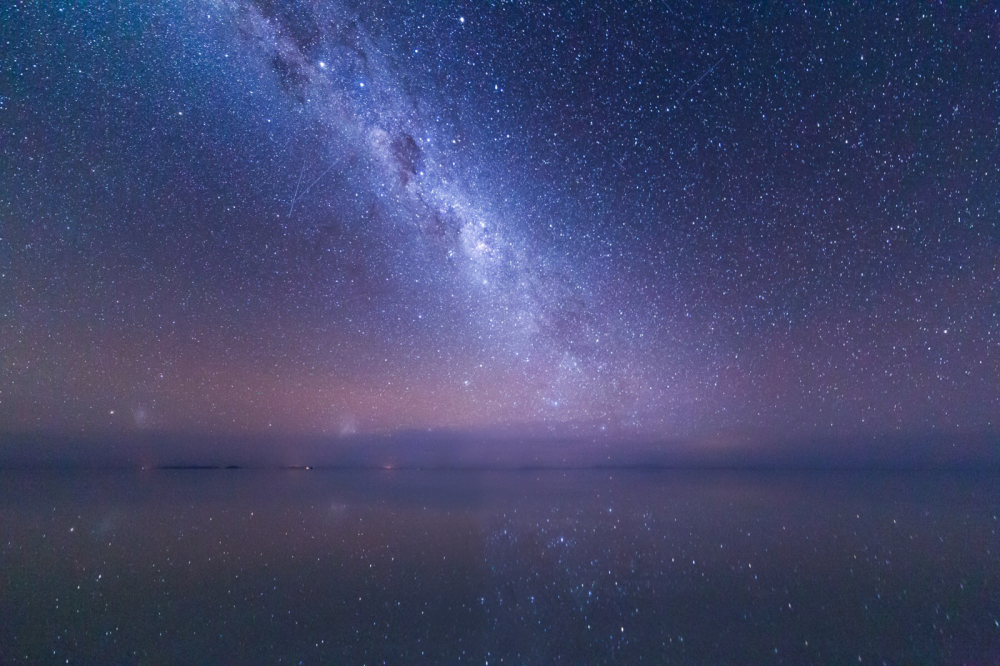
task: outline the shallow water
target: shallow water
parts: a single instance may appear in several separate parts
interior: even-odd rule
[[[528,663],[997,663],[1000,659],[1000,480],[994,475],[929,473],[545,471],[515,472],[178,470],[146,472],[0,472],[0,663]]]

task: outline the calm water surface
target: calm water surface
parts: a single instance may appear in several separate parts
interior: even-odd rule
[[[133,473],[0,472],[0,663],[240,663],[367,664],[812,663],[999,663],[1000,659],[1000,478],[988,475],[914,473],[269,471],[192,470]]]

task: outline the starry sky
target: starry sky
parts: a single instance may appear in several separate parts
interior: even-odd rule
[[[997,432],[1000,417],[1000,10],[992,3],[938,5],[850,3],[734,6],[727,2],[505,2],[198,0],[59,2],[4,2],[0,17],[0,429],[10,433],[104,434],[157,433],[344,436],[407,431],[542,432],[565,438],[678,439],[707,443],[739,434],[780,438],[956,435]]]

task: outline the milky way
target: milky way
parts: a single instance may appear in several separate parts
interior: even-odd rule
[[[1000,418],[1000,11],[990,7],[732,7],[727,3],[383,3],[374,7],[336,2],[220,0],[118,4],[13,2],[0,9],[0,349],[0,424],[9,432],[102,433],[168,432],[342,435],[415,429],[537,431],[572,437],[716,438],[751,433],[782,437],[995,432]]]

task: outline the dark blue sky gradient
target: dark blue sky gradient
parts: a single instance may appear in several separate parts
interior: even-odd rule
[[[988,3],[952,6],[826,4],[734,7],[729,3],[368,3],[220,0],[199,2],[11,2],[0,8],[0,428],[9,433],[98,438],[161,435],[334,438],[415,431],[526,433],[572,441],[688,441],[695,447],[745,441],[847,442],[884,437],[992,437],[1000,420],[1000,10]]]

